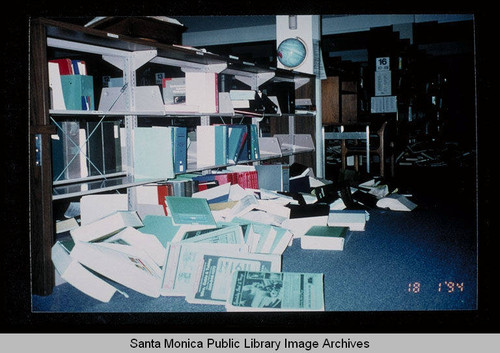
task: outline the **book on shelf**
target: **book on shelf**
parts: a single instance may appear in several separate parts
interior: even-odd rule
[[[71,230],[70,233],[75,242],[89,242],[102,240],[115,234],[127,227],[133,227],[135,228],[144,226],[136,211],[118,211],[104,217]]]
[[[162,78],[162,92],[164,104],[171,104],[173,105],[186,103],[186,81],[185,77],[171,77],[167,78]]]
[[[327,250],[343,250],[344,248],[347,232],[348,234],[349,227],[325,226],[312,226],[301,238],[301,248],[304,249]]]
[[[65,104],[67,110],[94,110],[94,97],[93,76],[74,74],[72,75],[62,75],[60,76],[63,93]]]
[[[196,144],[197,150],[196,159],[197,167],[201,168],[206,167],[220,165],[225,165],[227,162],[227,125],[203,125],[196,127],[196,137],[197,139]]]
[[[323,273],[302,273],[262,271],[234,271],[229,294],[226,304],[226,311],[324,311],[324,296]]]
[[[197,192],[203,191],[212,188],[219,186],[219,182],[216,178],[215,174],[210,173],[208,174],[204,174],[195,176],[192,178],[195,182],[197,186]]]
[[[249,159],[252,160],[259,160],[260,158],[259,142],[258,129],[256,125],[255,124],[251,124],[249,125],[250,133],[250,146]]]
[[[146,252],[133,246],[110,243],[98,243],[76,242],[70,254],[71,257],[86,267],[113,281],[121,284],[147,296],[155,297],[159,297],[160,293],[160,286],[162,278],[162,270]]]
[[[173,152],[174,172],[177,173],[185,173],[187,168],[187,142],[188,144],[187,135],[187,127],[171,127],[172,131]]]
[[[84,157],[86,153],[86,145],[83,143],[86,139],[86,134],[84,129],[80,128],[80,121],[62,121],[58,122],[57,133],[51,136],[52,150],[52,172],[54,181],[66,180],[82,178],[88,176],[88,171],[86,162]]]
[[[169,179],[175,177],[173,158],[172,127],[136,127],[133,131],[133,138],[134,146],[133,150],[134,158],[134,179],[141,180],[155,178]]]
[[[60,75],[87,75],[87,70],[85,61],[81,60],[74,60],[66,58],[59,59],[49,60],[49,63],[57,64],[59,69]]]
[[[219,96],[218,87],[218,74],[211,72],[201,72],[189,71],[185,73],[186,97],[186,106],[198,106],[198,113],[218,113],[218,100]]]
[[[244,144],[248,133],[245,125],[228,125],[228,163],[238,163],[240,151]]]
[[[352,231],[364,231],[366,223],[369,217],[368,211],[362,210],[330,210],[327,222],[329,226],[348,227]]]
[[[108,174],[122,171],[121,141],[120,130],[120,121],[106,121],[98,122],[88,121],[85,125],[87,137],[87,167],[91,176]]]
[[[290,170],[289,165],[281,164],[262,164],[255,166],[258,176],[258,181],[259,187],[264,189],[278,191],[289,191],[289,186]]]
[[[60,75],[60,69],[58,63],[53,62],[49,62],[48,67],[49,82],[50,98],[50,108],[57,110],[66,110],[66,106],[64,101],[64,97]]]

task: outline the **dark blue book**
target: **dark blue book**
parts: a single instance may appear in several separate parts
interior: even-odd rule
[[[174,164],[174,173],[185,173],[187,168],[187,127],[172,127],[173,154]]]
[[[246,137],[245,128],[240,125],[229,125],[228,130],[228,163],[237,163],[240,149]]]

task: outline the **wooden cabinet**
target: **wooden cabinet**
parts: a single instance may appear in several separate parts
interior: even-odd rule
[[[358,108],[357,85],[357,81],[342,81],[339,76],[329,76],[326,80],[322,80],[322,121],[323,125],[327,125],[357,123]]]

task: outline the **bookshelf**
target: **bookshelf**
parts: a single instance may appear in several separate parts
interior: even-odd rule
[[[134,186],[165,180],[161,178],[141,179],[134,178],[134,129],[148,124],[168,126],[186,124],[191,126],[210,125],[214,117],[228,119],[232,121],[247,121],[258,126],[263,118],[286,120],[289,126],[294,126],[296,116],[292,114],[268,114],[258,117],[230,112],[218,113],[167,111],[154,104],[145,104],[145,100],[150,98],[143,93],[149,86],[154,87],[156,83],[147,82],[147,74],[159,68],[168,75],[177,75],[189,72],[205,72],[229,76],[254,90],[265,84],[288,82],[298,87],[314,80],[314,76],[270,67],[263,67],[231,57],[225,57],[198,49],[164,44],[147,39],[130,37],[109,32],[46,19],[33,19],[30,28],[30,183],[32,278],[33,294],[44,295],[50,294],[54,285],[54,271],[51,259],[51,248],[55,241],[54,202],[90,194],[126,190],[129,200],[129,208],[134,206]],[[110,173],[88,174],[61,180],[54,180],[53,170],[54,164],[53,138],[58,132],[61,121],[71,121],[81,126],[90,122],[102,126],[106,122],[114,122],[115,129],[119,128],[122,144],[120,148],[122,165]],[[54,109],[54,92],[49,89],[49,61],[63,56],[85,60],[89,74],[93,79],[94,106],[92,110]],[[306,134],[297,134],[293,130],[279,136],[259,136],[260,142],[270,147],[264,149],[259,159],[242,160],[236,163],[250,163],[254,164],[273,159],[292,158],[297,154],[311,154],[315,151],[313,136]],[[111,108],[101,109],[104,90],[104,76],[119,77],[123,85],[116,99],[112,99]],[[198,167],[196,161],[188,160],[186,173],[224,167],[231,164]],[[78,144],[76,154],[80,155],[82,145]]]

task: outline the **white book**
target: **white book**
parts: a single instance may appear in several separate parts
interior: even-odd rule
[[[107,282],[95,275],[70,256],[66,248],[58,241],[54,245],[51,250],[52,261],[57,272],[60,274],[61,278],[82,292],[102,302],[109,302],[117,289]]]
[[[191,106],[199,106],[199,113],[218,113],[218,78],[217,73],[209,72],[199,72],[186,72],[185,78],[186,86],[186,105]]]
[[[387,208],[394,211],[411,211],[418,206],[403,195],[397,194],[392,194],[377,201],[377,207],[383,208]]]
[[[72,258],[96,272],[114,281],[145,295],[153,297],[159,297],[162,274],[161,268],[142,250],[128,245],[105,243],[94,243],[76,242],[70,254]]]
[[[59,68],[59,64],[50,62],[48,64],[49,70],[48,68],[49,74],[49,83],[51,102],[51,109],[58,110],[66,110],[66,105],[65,105]]]
[[[215,166],[216,162],[216,155],[215,153],[216,149],[215,143],[216,143],[214,126],[200,125],[196,127],[196,159],[197,167]]]
[[[101,194],[99,195],[85,195],[80,198],[80,219],[82,225],[86,225],[111,214],[118,211],[128,211],[128,198],[127,194]]]
[[[232,207],[230,212],[228,216],[228,220],[241,216],[256,208],[259,204],[257,198],[253,195],[247,195],[240,199],[236,205]]]
[[[158,266],[163,266],[165,261],[166,251],[162,244],[156,236],[152,234],[143,233],[136,229],[131,227],[128,227],[118,233],[104,240],[105,243],[112,243],[128,245],[141,249],[151,257]]]
[[[79,242],[83,241],[86,242],[102,240],[122,230],[127,227],[138,227],[143,226],[143,224],[136,211],[119,211],[112,214],[90,223],[71,230],[70,233],[75,242]]]
[[[364,231],[365,229],[366,222],[369,217],[368,212],[363,210],[346,210],[332,211],[329,212],[327,224],[330,226],[344,227],[348,227],[352,231]]]

